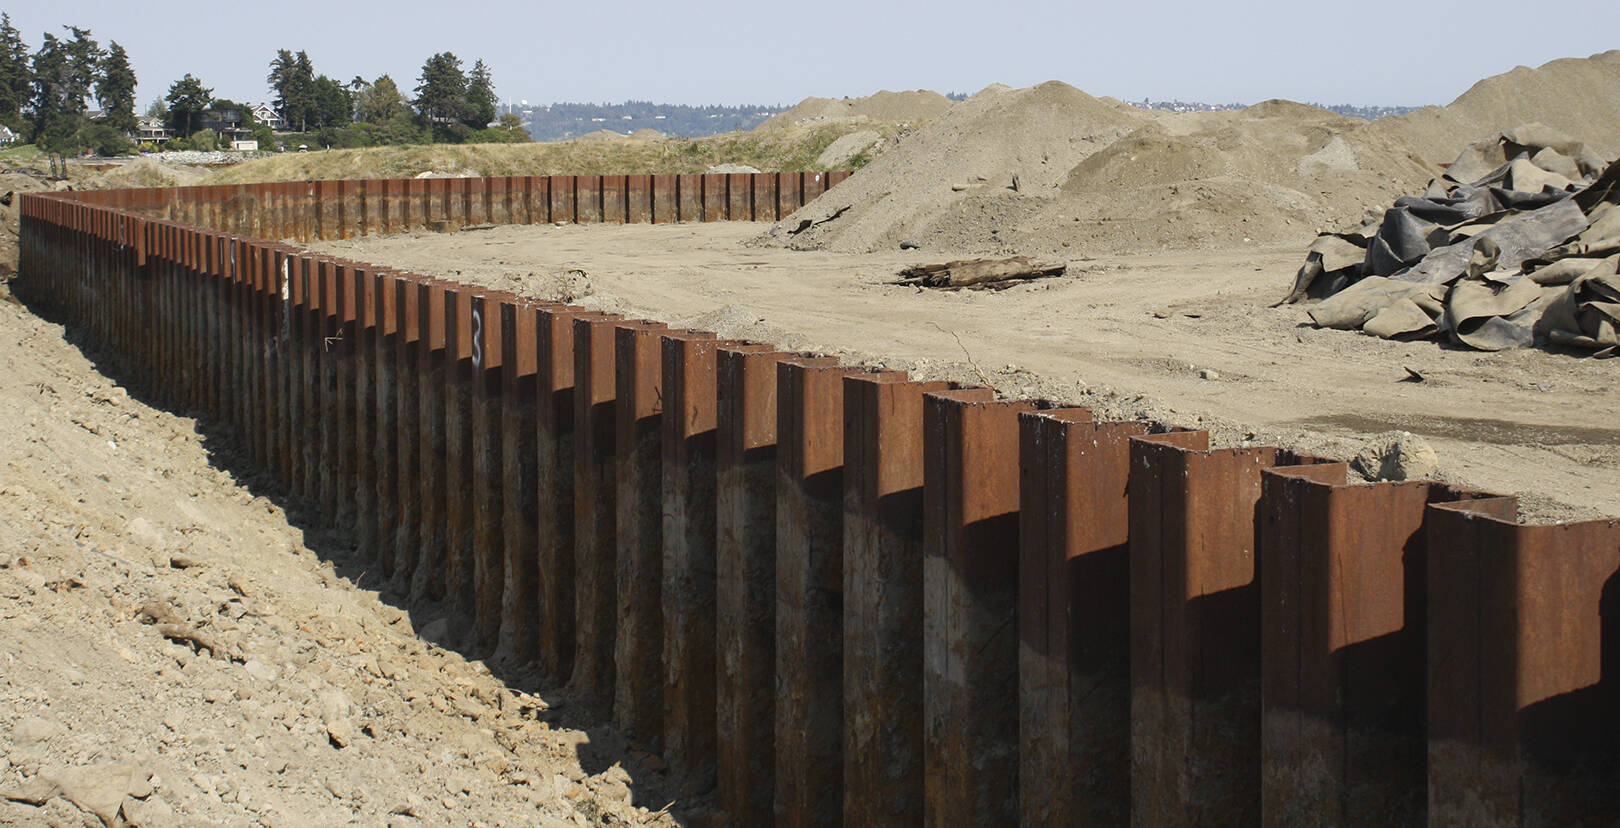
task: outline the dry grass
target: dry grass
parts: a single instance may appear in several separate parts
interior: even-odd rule
[[[480,176],[699,173],[718,163],[746,164],[765,171],[815,170],[817,157],[837,138],[854,131],[872,130],[891,137],[904,127],[898,123],[861,122],[820,124],[784,129],[736,132],[701,138],[640,138],[593,135],[569,141],[525,144],[441,145],[334,150],[286,154],[252,161],[211,174],[202,184],[217,184],[312,180],[407,178],[426,172]]]

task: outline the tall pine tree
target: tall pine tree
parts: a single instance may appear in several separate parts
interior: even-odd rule
[[[0,13],[0,123],[15,130],[22,130],[24,126],[23,112],[30,102],[33,92],[33,81],[28,49],[19,32],[11,23],[8,14]]]
[[[496,106],[496,99],[490,70],[481,59],[476,62],[468,78],[467,97],[467,112],[464,123],[475,129],[485,129],[495,120]]]
[[[123,47],[115,41],[111,41],[106,55],[101,62],[101,72],[96,84],[96,97],[105,114],[105,124],[125,132],[133,131],[137,125],[135,110],[135,97],[136,77]]]

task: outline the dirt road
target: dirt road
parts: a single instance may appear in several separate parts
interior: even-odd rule
[[[1267,308],[1286,291],[1299,260],[1299,250],[1250,248],[1218,252],[1087,258],[1074,249],[1068,275],[999,292],[933,292],[886,284],[903,265],[936,260],[923,250],[857,256],[750,246],[762,225],[713,224],[670,226],[511,226],[451,235],[420,234],[325,243],[318,248],[357,260],[645,317],[913,371],[992,385],[1007,394],[1085,403],[1115,417],[1145,416],[1209,430],[1225,446],[1252,440],[1350,459],[1377,433],[1409,430],[1436,450],[1442,479],[1520,497],[1526,520],[1549,521],[1620,515],[1620,386],[1615,362],[1530,350],[1487,354],[1424,343],[1389,342],[1354,333],[1313,328],[1302,306]]]

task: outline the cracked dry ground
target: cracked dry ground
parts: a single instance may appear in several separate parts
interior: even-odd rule
[[[526,668],[485,665],[421,639],[414,629],[434,619],[392,607],[340,536],[305,531],[251,476],[233,477],[233,448],[200,430],[196,421],[145,405],[105,375],[53,325],[9,301],[0,301],[0,825],[674,825],[677,814],[667,813],[657,762],[588,716],[584,705],[566,702]]]

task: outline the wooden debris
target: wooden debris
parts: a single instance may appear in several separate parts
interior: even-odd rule
[[[945,289],[1003,289],[1019,282],[1064,275],[1067,265],[1035,262],[1023,256],[1004,259],[975,259],[907,267],[899,272],[900,279],[896,284]]]

